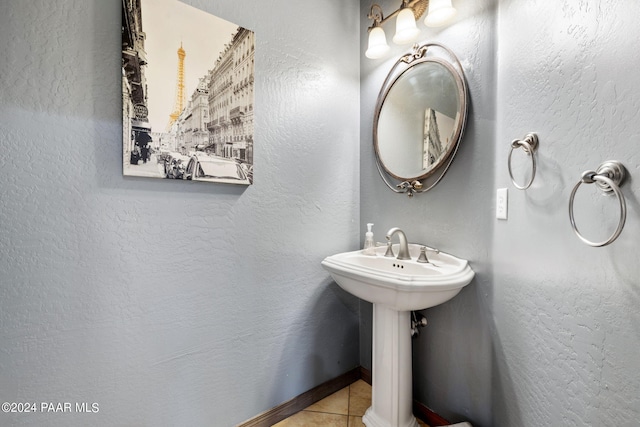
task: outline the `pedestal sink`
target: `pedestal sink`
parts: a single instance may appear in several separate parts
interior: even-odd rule
[[[373,304],[373,339],[372,406],[364,413],[363,422],[368,427],[419,427],[412,413],[412,367],[410,321],[411,311],[428,308],[446,302],[458,294],[463,287],[470,283],[474,275],[467,261],[442,252],[426,250],[429,263],[417,263],[421,245],[408,244],[411,260],[401,260],[384,256],[385,247],[376,248],[376,255],[366,255],[361,251],[346,252],[326,257],[321,264],[328,271],[339,286],[348,292]]]

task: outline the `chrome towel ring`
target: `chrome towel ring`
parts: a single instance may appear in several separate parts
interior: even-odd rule
[[[600,165],[596,171],[587,171],[583,172],[581,179],[574,187],[571,193],[569,203],[569,216],[572,227],[578,238],[588,245],[595,247],[600,247],[608,245],[617,239],[621,232],[626,221],[626,203],[619,187],[623,183],[626,176],[626,170],[620,162],[616,161],[606,161]],[[596,183],[600,190],[607,194],[614,193],[618,198],[620,209],[620,217],[618,225],[616,229],[609,239],[601,242],[592,242],[581,235],[576,225],[574,215],[574,199],[579,186],[584,183],[587,184]]]
[[[533,133],[530,133],[525,136],[524,140],[520,140],[516,139],[512,141],[508,159],[508,169],[511,180],[515,187],[521,190],[528,189],[532,184],[535,177],[537,164],[536,163],[535,152],[538,148],[539,142],[537,134]],[[524,150],[526,154],[531,156],[532,164],[532,174],[530,180],[525,185],[521,186],[514,179],[512,171],[511,160],[514,149],[521,148]]]

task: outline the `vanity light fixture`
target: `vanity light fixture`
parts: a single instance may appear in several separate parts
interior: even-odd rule
[[[416,39],[420,32],[416,25],[415,17],[413,9],[409,8],[404,0],[400,10],[397,16],[396,21],[396,32],[393,38],[393,43],[400,45],[408,44],[412,42]]]
[[[439,27],[444,25],[447,23],[456,15],[457,11],[452,5],[451,0],[430,0],[428,13],[424,21],[425,25],[429,27]]]
[[[416,25],[416,21],[428,10],[424,23],[430,27],[436,27],[444,25],[456,14],[456,10],[452,5],[450,0],[402,0],[401,7],[385,17],[379,4],[373,4],[368,15],[369,19],[374,21],[368,29],[369,36],[368,41],[368,46],[365,56],[371,59],[382,58],[390,49],[387,43],[385,34],[382,25],[389,20],[396,16],[396,32],[393,38],[393,42],[400,45],[412,43],[418,36],[420,32]]]

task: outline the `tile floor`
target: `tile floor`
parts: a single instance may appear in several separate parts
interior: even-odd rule
[[[371,386],[362,380],[358,381],[346,387],[284,420],[274,425],[273,427],[363,427],[362,418],[366,410],[371,404]],[[421,427],[429,427],[425,424],[419,420],[417,421]]]

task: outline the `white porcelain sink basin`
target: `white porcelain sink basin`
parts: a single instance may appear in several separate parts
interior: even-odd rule
[[[472,281],[474,274],[467,261],[445,253],[426,250],[430,263],[418,263],[417,261],[421,245],[409,244],[411,260],[401,260],[384,256],[385,247],[376,247],[376,256],[364,255],[361,250],[342,253],[327,257],[322,262],[322,266],[329,271],[340,287],[357,297],[375,304],[380,304],[397,311],[407,311],[424,309],[446,302],[458,294],[462,288]],[[394,253],[398,254],[398,245],[394,245]]]

